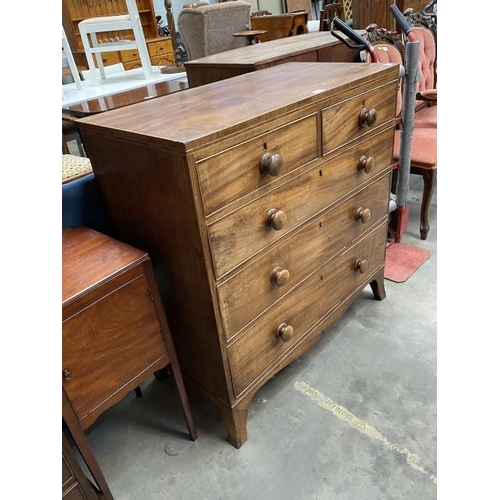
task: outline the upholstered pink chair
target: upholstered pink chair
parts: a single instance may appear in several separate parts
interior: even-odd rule
[[[421,11],[416,11],[410,7],[403,12],[405,19],[412,28],[412,31],[419,43],[419,65],[418,67],[420,79],[417,83],[416,106],[416,111],[414,126],[418,128],[423,127],[437,127],[437,89],[436,85],[437,75],[437,15],[432,13],[428,7],[432,7],[435,2],[431,2]]]
[[[414,127],[432,127],[437,128],[437,90],[435,86],[436,82],[436,43],[433,33],[427,28],[421,26],[417,26],[412,29],[419,43],[419,68],[420,79],[417,83],[416,108]]]
[[[435,188],[437,172],[437,126],[418,126],[414,125],[412,135],[410,166],[410,173],[422,176],[424,184],[420,212],[420,236],[422,240],[427,239],[429,228],[428,217],[431,199]],[[383,63],[391,62],[403,65],[404,61],[403,54],[393,42],[377,42],[374,35],[371,39],[377,61]],[[397,165],[400,160],[401,130],[397,128],[394,139],[394,160]],[[386,30],[380,29],[374,25],[370,25],[370,31],[373,35],[378,30],[382,37]],[[397,102],[397,117],[401,112],[402,98],[400,89]],[[421,92],[426,81],[423,77],[420,88],[416,92]],[[366,62],[372,62],[369,53]],[[419,62],[419,66],[425,65],[425,62]],[[386,32],[386,40],[391,38]],[[415,112],[415,117],[422,111]],[[394,174],[397,175],[397,169]]]

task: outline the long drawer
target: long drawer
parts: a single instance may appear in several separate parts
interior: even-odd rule
[[[305,164],[317,157],[317,114],[313,114],[267,133],[208,158],[197,162],[197,168],[204,209],[206,216],[239,198],[263,186]],[[275,172],[281,162],[279,174]]]
[[[348,249],[341,255],[311,275],[299,288],[289,295],[259,321],[251,326],[244,334],[228,347],[228,354],[236,398],[255,380],[264,373],[283,356],[326,315],[333,310],[352,293],[362,285],[366,280],[384,261],[387,225],[384,221],[364,238]],[[279,334],[285,335],[286,342]]]
[[[269,245],[285,235],[302,223],[333,204],[379,174],[392,163],[392,146],[394,131],[393,126],[326,161],[286,183],[271,192],[208,226],[208,231],[215,274],[219,278]]]
[[[217,289],[226,338],[229,340],[250,322],[257,318],[283,296],[291,291],[310,274],[375,225],[388,213],[388,197],[390,181],[390,174],[388,173],[355,195],[305,226],[298,232],[282,243],[263,255],[229,279],[219,284]]]

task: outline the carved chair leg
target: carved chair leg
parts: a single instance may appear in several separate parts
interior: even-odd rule
[[[436,180],[436,175],[437,169],[412,169],[412,172],[422,175],[424,183],[424,185],[421,205],[420,220],[420,235],[422,240],[426,240],[429,232],[429,226],[428,217],[431,199],[434,191]]]

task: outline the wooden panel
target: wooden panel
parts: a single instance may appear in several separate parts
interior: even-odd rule
[[[303,10],[307,12],[308,16],[308,20],[312,20],[311,4],[311,0],[286,0],[287,13],[288,12],[299,10]]]

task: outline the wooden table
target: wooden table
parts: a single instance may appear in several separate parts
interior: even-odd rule
[[[260,43],[259,36],[264,34],[268,32],[265,30],[247,30],[245,31],[244,31],[233,33],[234,38],[235,37],[246,37],[247,41],[247,45],[251,45],[253,44]]]
[[[89,100],[67,106],[62,105],[62,112],[78,118],[103,112],[144,101],[153,98],[177,92],[189,88],[187,77],[184,75],[175,79],[155,83],[101,97],[89,99]]]
[[[247,46],[189,61],[185,65],[188,81],[191,88],[280,64],[288,62],[359,62],[359,52],[347,47],[328,32],[312,32]],[[358,30],[358,33],[363,34],[365,30]]]

